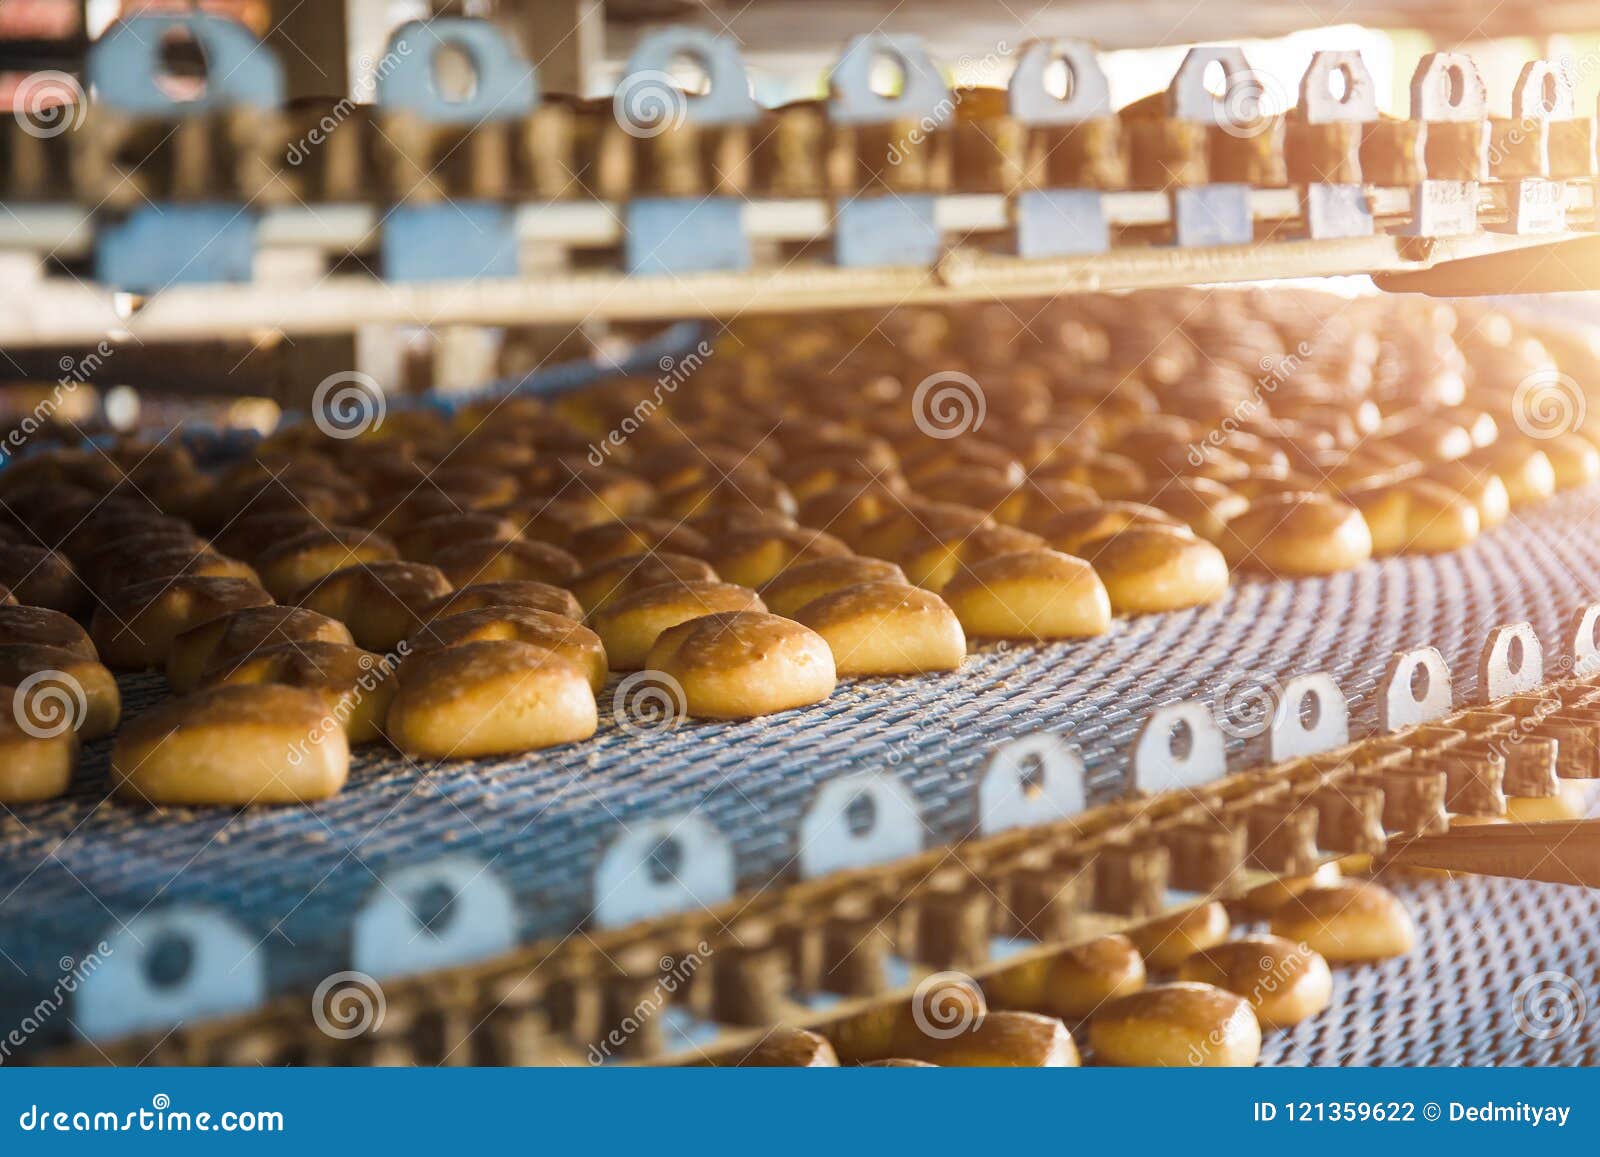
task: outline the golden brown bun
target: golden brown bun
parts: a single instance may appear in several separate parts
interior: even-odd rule
[[[1494,444],[1475,453],[1468,461],[1472,466],[1491,471],[1499,477],[1504,485],[1511,507],[1516,508],[1546,499],[1555,492],[1557,484],[1554,466],[1542,448],[1543,444],[1511,438],[1502,438]]]
[[[1312,874],[1295,877],[1278,877],[1254,888],[1245,894],[1241,902],[1246,910],[1259,916],[1271,916],[1283,903],[1309,888],[1327,886],[1338,883],[1342,878],[1340,867],[1337,863],[1329,862],[1318,866]]]
[[[339,621],[305,608],[273,605],[238,610],[200,624],[174,637],[166,662],[167,681],[175,692],[184,693],[201,686],[201,674],[214,665],[229,663],[258,650],[286,643],[305,642],[322,642],[348,645],[354,643],[349,630]]]
[[[1330,886],[1306,889],[1277,908],[1271,919],[1272,933],[1303,943],[1333,962],[1372,961],[1408,953],[1414,944],[1415,934],[1411,919],[1400,901],[1380,885],[1361,882],[1347,882]]]
[[[589,527],[572,535],[568,548],[583,569],[592,569],[612,560],[641,553],[668,552],[704,558],[709,545],[705,537],[673,520],[650,518],[632,518]]]
[[[564,585],[576,578],[581,568],[572,556],[560,548],[544,542],[521,540],[480,539],[446,546],[434,552],[432,561],[454,585],[463,586],[489,582],[522,580]]]
[[[958,619],[945,601],[932,592],[894,582],[866,582],[827,593],[795,611],[794,619],[822,636],[833,653],[836,674],[841,677],[899,675],[959,669],[966,650],[965,637]]]
[[[1146,969],[1139,951],[1128,937],[1120,934],[1101,937],[1008,969],[985,980],[985,990],[996,1004],[1006,1007],[1024,1007],[1072,1020],[1090,1017],[1106,1001],[1141,990],[1145,985]]]
[[[315,692],[279,685],[219,687],[168,700],[125,724],[116,737],[111,758],[111,777],[118,795],[157,804],[241,806],[253,804],[309,802],[328,798],[340,791],[348,775],[349,753],[345,732],[328,716],[322,700]]]
[[[1231,926],[1223,904],[1213,901],[1164,917],[1133,930],[1131,936],[1151,969],[1170,970],[1195,951],[1211,947],[1225,940]]]
[[[954,576],[941,592],[969,636],[1041,640],[1095,636],[1110,629],[1111,604],[1103,583],[1088,562],[1052,550],[1032,550],[1003,554],[971,563],[963,572]]]
[[[799,527],[791,529],[737,532],[723,536],[710,543],[701,555],[725,581],[755,588],[770,582],[794,564],[824,558],[842,558],[851,556],[850,548],[831,534]]]
[[[591,616],[613,600],[662,583],[720,581],[717,572],[703,560],[672,552],[662,551],[622,556],[588,570],[566,585]]]
[[[1258,1061],[1261,1043],[1260,1026],[1248,1000],[1210,985],[1180,982],[1150,988],[1109,1002],[1094,1015],[1090,1028],[1090,1043],[1098,1063],[1125,1066],[1214,1067],[1252,1066]]]
[[[999,555],[1046,548],[1044,538],[1010,526],[981,526],[973,529],[953,532],[931,531],[917,535],[904,545],[896,557],[910,582],[933,591],[940,591],[954,578],[967,570],[967,566]]]
[[[258,576],[252,567],[238,560],[226,557],[206,547],[155,547],[141,557],[124,565],[119,573],[105,576],[97,583],[92,584],[101,598],[111,597],[122,588],[141,582],[178,576],[233,578],[259,584]]]
[[[0,582],[13,592],[21,603],[73,614],[83,607],[87,599],[87,590],[66,556],[38,545],[0,542]]]
[[[1221,536],[1225,524],[1248,508],[1249,500],[1224,484],[1207,478],[1192,477],[1175,479],[1156,486],[1146,498],[1146,505],[1170,516],[1175,521],[1189,526],[1194,532],[1210,541],[1215,541]]]
[[[833,691],[836,679],[832,654],[822,637],[795,622],[771,614],[738,612],[704,616],[678,625],[660,635],[647,658],[647,667],[669,675],[681,685],[689,715],[710,718],[746,718],[783,711],[823,700]]]
[[[30,644],[61,648],[88,659],[98,659],[98,654],[87,632],[75,621],[65,614],[45,608],[33,606],[0,607],[0,641],[16,644]]]
[[[75,729],[82,740],[93,740],[112,733],[119,722],[121,711],[120,693],[113,673],[95,659],[87,659],[74,651],[35,644],[0,644],[0,684],[20,688],[16,698],[8,703],[0,702],[0,712],[10,709],[19,721],[36,732],[49,733],[64,729]]]
[[[423,608],[454,589],[440,570],[425,564],[401,562],[381,562],[343,569],[329,574],[298,595],[296,603],[345,623],[357,644],[369,650],[387,652],[422,625]]]
[[[1372,534],[1358,509],[1320,494],[1292,492],[1261,500],[1227,524],[1221,544],[1230,566],[1286,577],[1330,574],[1358,566],[1372,557]]]
[[[612,669],[623,671],[638,670],[644,666],[651,647],[664,631],[685,621],[713,613],[737,611],[765,611],[767,607],[754,591],[742,586],[721,582],[686,582],[658,584],[612,600],[593,614],[590,621],[603,642]]]
[[[966,1031],[949,1037],[928,1036],[919,1042],[915,1052],[919,1058],[940,1066],[955,1067],[1079,1067],[1080,1059],[1073,1038],[1062,1022],[1054,1017],[1031,1012],[990,1012]]]
[[[423,520],[408,527],[394,536],[394,542],[402,557],[411,560],[437,564],[436,554],[445,549],[463,543],[487,540],[509,541],[518,538],[519,530],[515,522],[496,515],[480,512],[463,512]]]
[[[1249,999],[1263,1028],[1287,1028],[1325,1009],[1332,999],[1332,977],[1327,962],[1321,955],[1303,945],[1275,936],[1259,936],[1230,941],[1196,952],[1179,965],[1178,979],[1214,985]]]
[[[462,643],[408,659],[400,674],[400,686],[389,709],[386,730],[392,743],[412,756],[439,759],[469,758],[508,754],[577,741],[592,736],[597,726],[597,709],[586,671],[575,663],[539,646],[504,639]]]
[[[207,670],[201,678],[204,686],[278,684],[311,690],[321,698],[327,714],[344,728],[350,746],[382,741],[384,720],[395,689],[392,664],[384,657],[343,642],[302,641],[273,645]]]
[[[1501,525],[1509,515],[1510,501],[1504,482],[1488,464],[1462,461],[1438,465],[1425,472],[1425,477],[1443,485],[1473,504],[1478,511],[1481,530],[1488,530]]]
[[[1600,478],[1600,452],[1592,442],[1577,434],[1562,434],[1540,441],[1540,448],[1551,464],[1556,490],[1566,490],[1587,486]]]
[[[761,588],[761,595],[767,609],[773,613],[793,618],[801,607],[826,594],[863,582],[907,582],[899,565],[882,560],[850,556],[846,557],[817,559],[792,565]]]
[[[407,658],[473,642],[497,640],[511,640],[541,648],[566,659],[583,670],[594,693],[604,685],[608,669],[608,655],[601,638],[596,632],[564,616],[527,608],[509,607],[488,607],[435,620],[423,626],[406,640]]]
[[[1588,813],[1588,803],[1585,781],[1571,780],[1561,780],[1556,794],[1548,797],[1510,797],[1507,801],[1506,821],[1527,823],[1557,820],[1572,820],[1584,818]]]
[[[580,622],[584,616],[583,607],[571,592],[558,586],[529,580],[506,580],[497,582],[477,583],[462,587],[436,600],[423,609],[424,618],[431,620],[495,606],[521,607],[560,615]]]
[[[314,516],[302,509],[270,513],[251,513],[240,517],[220,529],[211,541],[214,547],[226,555],[256,564],[264,553],[291,539],[324,528]]]
[[[77,735],[70,727],[59,731],[55,728],[24,730],[11,706],[15,702],[18,688],[0,685],[0,804],[13,805],[52,799],[67,792],[77,762],[79,747]]]
[[[1170,611],[1207,604],[1221,599],[1229,587],[1228,565],[1217,547],[1182,528],[1140,524],[1091,543],[1086,556],[1105,587],[1113,610],[1120,615]]]
[[[1187,531],[1187,527],[1177,519],[1156,507],[1119,501],[1069,510],[1047,522],[1042,532],[1052,548],[1069,555],[1082,557],[1091,544],[1133,526],[1167,526]]]
[[[1424,479],[1414,479],[1402,484],[1407,498],[1406,543],[1404,549],[1407,553],[1437,553],[1459,549],[1477,540],[1481,527],[1478,509],[1472,503],[1443,486]]]
[[[344,527],[319,527],[284,540],[260,552],[256,559],[262,585],[278,600],[289,600],[298,592],[330,573],[363,563],[395,560],[400,557],[393,543],[383,536],[364,529]]]
[[[236,579],[195,577],[180,577],[143,582],[129,587],[97,606],[89,632],[103,661],[114,670],[137,670],[164,665],[175,637],[201,623],[236,610],[272,604],[269,593],[252,582]]]

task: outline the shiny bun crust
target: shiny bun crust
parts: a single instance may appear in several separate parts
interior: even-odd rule
[[[1102,1005],[1090,1022],[1090,1040],[1097,1062],[1121,1066],[1222,1067],[1253,1066],[1260,1056],[1261,1028],[1248,1000],[1210,985],[1180,982],[1152,987]]]
[[[820,635],[797,623],[767,613],[735,612],[704,616],[678,625],[661,634],[647,657],[647,667],[668,674],[682,687],[689,715],[710,718],[745,718],[782,711],[824,700],[834,689],[836,677],[832,652]]]
[[[1104,585],[1088,562],[1052,550],[1031,550],[995,556],[971,563],[940,591],[956,614],[968,635],[976,637],[1041,640],[1088,637],[1105,633],[1111,626],[1112,607]]]
[[[793,619],[821,635],[832,652],[837,676],[870,676],[903,675],[959,669],[967,647],[959,620],[943,599],[931,592],[896,582],[867,582],[833,591],[801,607]]]
[[[175,692],[188,692],[200,686],[202,674],[209,668],[240,659],[258,650],[287,643],[323,642],[348,645],[354,643],[349,631],[341,622],[305,608],[273,605],[239,610],[202,623],[174,637],[166,662],[167,681]]]
[[[683,622],[709,614],[738,611],[766,611],[766,606],[755,592],[743,586],[720,582],[685,582],[654,585],[611,601],[591,615],[591,623],[605,645],[606,654],[613,669],[624,671],[636,670],[645,666],[650,649],[663,632]]]
[[[507,607],[488,607],[436,620],[425,625],[406,640],[407,657],[474,642],[510,640],[534,646],[566,659],[583,670],[593,691],[598,692],[605,682],[609,664],[606,648],[596,632],[563,616],[527,608]]]

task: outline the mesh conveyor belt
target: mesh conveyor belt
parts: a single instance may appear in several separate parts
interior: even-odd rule
[[[1217,608],[1123,621],[1101,640],[1043,647],[984,647],[958,674],[843,686],[825,704],[781,716],[733,724],[689,723],[668,734],[629,735],[614,726],[610,688],[602,695],[600,737],[564,751],[427,768],[369,749],[358,757],[346,792],[316,809],[152,813],[117,802],[104,803],[108,741],[92,745],[80,784],[68,798],[7,817],[0,850],[0,947],[17,968],[0,962],[0,1014],[29,1007],[58,977],[58,958],[82,954],[122,918],[161,903],[205,903],[229,912],[259,939],[271,991],[305,990],[347,962],[348,922],[388,870],[453,852],[484,860],[517,894],[523,939],[566,933],[589,912],[591,869],[620,824],[695,808],[734,840],[741,881],[754,887],[789,863],[798,818],[819,783],[844,772],[891,765],[920,800],[932,845],[959,836],[974,824],[974,779],[997,742],[1047,729],[1067,732],[1084,753],[1095,793],[1108,798],[1124,781],[1127,746],[1150,707],[1181,698],[1211,698],[1219,686],[1245,675],[1330,670],[1352,700],[1353,732],[1375,727],[1374,689],[1393,650],[1432,643],[1445,652],[1461,700],[1474,692],[1478,651],[1488,629],[1502,622],[1530,619],[1546,643],[1547,664],[1564,649],[1568,616],[1600,587],[1599,493],[1572,493],[1514,519],[1470,549],[1441,557],[1393,559],[1321,581],[1240,582]],[[138,714],[165,690],[161,678],[125,681],[126,714]],[[1341,1057],[1312,1026],[1295,1054],[1323,1062]],[[1526,923],[1552,942],[1580,923],[1595,936],[1593,907],[1580,921]],[[1487,940],[1514,935],[1480,908]],[[1378,1060],[1393,1041],[1352,1042]],[[1451,912],[1449,929],[1473,928]]]

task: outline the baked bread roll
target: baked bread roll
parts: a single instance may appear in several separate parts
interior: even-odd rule
[[[315,692],[281,685],[222,686],[167,700],[125,724],[116,737],[111,756],[111,779],[118,795],[160,805],[217,806],[311,802],[331,797],[343,787],[349,770],[349,749],[344,730],[327,719],[323,701]]]
[[[1207,984],[1181,982],[1152,987],[1108,1002],[1094,1015],[1090,1025],[1090,1044],[1099,1063],[1124,1066],[1211,1067],[1252,1067],[1259,1058],[1261,1039],[1260,1026],[1248,1000]]]
[[[239,609],[271,605],[272,597],[261,587],[245,580],[225,578],[181,577],[142,582],[125,588],[96,607],[89,631],[103,662],[115,670],[139,670],[164,665],[176,636],[197,625]]]
[[[1443,485],[1473,504],[1479,512],[1480,528],[1485,531],[1502,525],[1509,515],[1510,499],[1503,480],[1486,465],[1475,465],[1470,462],[1455,462],[1438,465],[1427,470],[1423,476]]]
[[[731,533],[751,531],[766,531],[792,529],[798,524],[792,515],[770,510],[756,510],[743,506],[714,509],[700,512],[686,519],[685,524],[711,541]]]
[[[1215,985],[1250,1000],[1262,1028],[1287,1028],[1327,1008],[1332,997],[1332,976],[1325,958],[1306,946],[1276,936],[1257,936],[1226,942],[1196,952],[1179,964],[1179,980]]]
[[[1309,875],[1292,877],[1284,876],[1277,877],[1251,889],[1242,898],[1241,903],[1246,910],[1260,916],[1269,916],[1288,900],[1309,888],[1335,885],[1343,878],[1338,863],[1328,862],[1320,865]]]
[[[243,609],[209,620],[174,637],[166,662],[166,674],[169,685],[177,693],[192,691],[201,685],[201,676],[208,668],[223,667],[257,651],[282,644],[317,642],[350,645],[353,639],[347,627],[336,620],[305,608],[273,605]]]
[[[989,1013],[966,1031],[947,1037],[929,1035],[917,1043],[917,1056],[935,1065],[953,1067],[1078,1067],[1081,1063],[1075,1042],[1064,1024],[1056,1018],[1031,1012],[1004,1011]]]
[[[77,735],[70,727],[58,732],[53,728],[45,730],[24,729],[13,710],[0,710],[0,804],[9,806],[52,799],[65,793],[70,785],[77,760],[79,747]],[[18,688],[0,685],[0,703],[14,703]]]
[[[998,525],[987,512],[962,505],[903,499],[885,514],[865,527],[853,538],[847,540],[859,553],[873,557],[898,559],[912,543],[930,534],[945,535],[957,539],[978,529]]]
[[[1551,465],[1556,490],[1560,491],[1587,486],[1600,478],[1600,452],[1591,441],[1577,434],[1561,434],[1541,440],[1540,447]]]
[[[441,597],[423,609],[424,617],[430,621],[488,607],[517,607],[548,612],[579,621],[585,616],[582,606],[570,591],[554,585],[528,580],[507,580],[467,585]]]
[[[1182,477],[1159,484],[1145,497],[1145,505],[1169,516],[1176,522],[1186,525],[1200,536],[1214,542],[1220,537],[1227,522],[1249,508],[1249,499],[1222,483],[1207,478]]]
[[[184,576],[240,579],[259,586],[258,576],[253,568],[238,560],[228,558],[206,547],[199,548],[179,546],[152,549],[136,560],[132,560],[117,573],[106,575],[93,585],[100,598],[111,598],[123,587],[157,579]]]
[[[999,555],[1045,549],[1045,540],[1039,536],[1010,526],[981,526],[969,531],[949,532],[932,531],[915,536],[896,557],[910,582],[933,591],[940,591],[971,562],[984,560]]]
[[[1407,497],[1406,540],[1404,548],[1407,553],[1437,553],[1459,549],[1476,541],[1481,528],[1478,510],[1473,504],[1443,486],[1424,479],[1411,479],[1401,485]],[[1374,553],[1377,553],[1377,541],[1374,535]]]
[[[840,677],[902,675],[959,669],[966,652],[965,638],[959,619],[943,599],[929,591],[895,582],[867,582],[833,591],[803,606],[792,617],[824,638],[833,655],[835,674]]]
[[[800,608],[822,596],[847,587],[867,582],[907,583],[900,566],[890,562],[856,556],[817,559],[793,564],[761,588],[760,593],[768,611],[793,619]]]
[[[1220,544],[1231,566],[1284,577],[1296,577],[1330,574],[1358,566],[1372,557],[1372,535],[1359,509],[1319,494],[1294,492],[1263,499],[1227,524]]]
[[[489,513],[471,511],[419,521],[394,535],[394,542],[402,558],[437,564],[434,556],[446,548],[463,543],[487,540],[510,541],[519,537],[519,529],[512,520]]]
[[[1229,588],[1228,566],[1220,549],[1183,528],[1141,524],[1090,543],[1085,555],[1104,585],[1114,613],[1123,614],[1163,612],[1208,604],[1220,600]]]
[[[720,577],[710,564],[700,559],[673,552],[663,551],[628,555],[614,559],[585,571],[566,585],[590,615],[596,613],[615,599],[665,583],[698,582],[717,582]]]
[[[1500,478],[1506,490],[1510,506],[1516,508],[1546,499],[1554,493],[1557,485],[1554,466],[1539,444],[1503,437],[1494,444],[1476,452],[1466,460],[1473,467],[1491,472]]]
[[[644,553],[668,552],[705,558],[709,544],[703,535],[673,520],[652,518],[633,518],[593,526],[577,532],[571,538],[568,548],[584,569],[592,569],[606,562],[626,556]]]
[[[645,665],[650,649],[662,632],[690,619],[721,612],[768,610],[761,598],[746,587],[720,582],[687,582],[655,585],[611,601],[592,615],[590,621],[603,642],[612,669],[623,671],[638,670]]]
[[[323,702],[327,716],[343,728],[350,746],[382,741],[385,716],[395,690],[392,664],[382,656],[342,642],[302,641],[273,645],[208,669],[201,678],[205,686],[279,684],[313,691]]]
[[[16,597],[9,588],[3,584],[0,584],[0,607],[16,606],[20,605]]]
[[[258,563],[262,554],[293,538],[325,528],[314,516],[303,510],[287,511],[244,515],[222,527],[211,541],[213,546],[225,555],[241,559],[254,565]]]
[[[408,659],[400,673],[399,688],[389,708],[386,729],[391,742],[409,755],[433,759],[459,759],[509,754],[578,741],[592,736],[597,726],[597,707],[585,669],[548,649],[508,639],[462,642]]]
[[[408,657],[477,641],[510,640],[539,647],[567,659],[584,671],[592,691],[597,692],[604,684],[608,669],[608,655],[601,638],[596,632],[564,616],[528,608],[493,606],[432,620],[408,638],[406,644]]]
[[[1221,903],[1213,901],[1156,920],[1132,930],[1131,937],[1151,969],[1170,970],[1193,953],[1219,944],[1227,938],[1231,926],[1226,911]]]
[[[345,623],[357,644],[369,650],[388,652],[422,625],[422,610],[454,588],[439,569],[425,564],[402,562],[381,562],[347,568],[325,576],[299,595],[297,604]]]
[[[1120,934],[1101,937],[1003,971],[985,980],[985,991],[996,1005],[1007,1007],[1025,1007],[1070,1020],[1089,1017],[1108,1001],[1143,989],[1147,974],[1142,956],[1129,938]]]
[[[0,703],[0,713],[9,708],[26,730],[47,734],[62,730],[76,730],[80,738],[88,742],[114,732],[121,715],[120,693],[114,675],[98,661],[71,650],[35,644],[0,643],[0,684],[19,689],[11,703]]]
[[[296,535],[262,551],[256,560],[262,584],[276,599],[286,601],[328,574],[365,563],[393,561],[400,557],[396,547],[387,537],[358,527],[322,527]]]
[[[1042,533],[1052,549],[1081,558],[1090,545],[1133,526],[1163,526],[1188,531],[1187,527],[1172,516],[1154,507],[1130,502],[1109,502],[1090,507],[1081,507],[1064,512],[1046,523]]]
[[[774,713],[821,701],[833,691],[836,679],[832,654],[826,642],[809,628],[775,615],[752,612],[731,612],[699,617],[673,627],[659,637],[647,657],[647,667],[664,673],[680,683],[689,715],[708,718],[745,718]]]
[[[24,604],[74,614],[83,608],[88,598],[88,591],[66,556],[39,545],[0,542],[0,581]]]
[[[770,582],[792,564],[820,559],[849,557],[852,552],[846,544],[830,534],[805,528],[738,532],[720,537],[711,543],[701,555],[726,582],[756,588]]]
[[[98,654],[87,632],[72,618],[60,612],[36,606],[0,606],[0,639],[7,643],[36,645],[64,649],[86,659],[98,659]]]
[[[1392,893],[1373,883],[1348,881],[1340,884],[1306,889],[1277,908],[1270,921],[1273,934],[1305,944],[1333,962],[1357,962],[1378,960],[1409,953],[1416,939],[1413,924],[1403,905]]]
[[[455,586],[502,581],[528,581],[564,585],[576,578],[581,569],[575,558],[560,548],[544,542],[521,540],[482,539],[457,543],[433,551],[432,561]]]
[[[1087,562],[1049,549],[1004,554],[970,563],[940,591],[969,636],[1037,640],[1088,637],[1106,633],[1111,623],[1111,603],[1101,579]]]

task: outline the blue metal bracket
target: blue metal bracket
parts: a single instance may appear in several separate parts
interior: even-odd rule
[[[1007,99],[1011,116],[1028,126],[1072,125],[1112,116],[1108,81],[1092,46],[1078,40],[1033,41],[1025,47],[1010,82]],[[1019,193],[1014,202],[1018,255],[1025,257],[1047,257],[1104,252],[1110,248],[1110,235],[1101,192],[1092,189],[1030,188]],[[1065,67],[1069,78],[1065,97],[1059,99],[1047,89],[1046,72],[1057,61]]]
[[[1217,183],[1173,190],[1172,213],[1175,243],[1182,247],[1245,244],[1253,240],[1253,221],[1247,184]],[[1222,68],[1225,90],[1251,83],[1253,71],[1241,49],[1232,46],[1191,48],[1180,65],[1168,89],[1169,116],[1212,126],[1227,124],[1231,115],[1227,97],[1214,95],[1205,85],[1205,73],[1213,62]]]
[[[1480,121],[1487,117],[1487,90],[1474,62],[1465,54],[1436,52],[1423,57],[1413,75],[1411,86],[1411,120],[1442,123]],[[1413,187],[1413,218],[1408,231],[1411,235],[1430,236],[1466,235],[1478,231],[1478,182],[1474,180],[1446,180],[1426,178]]]
[[[1550,120],[1572,120],[1575,114],[1575,102],[1571,77],[1550,61],[1527,62],[1514,86],[1512,98],[1512,117],[1539,136],[1542,175],[1523,177],[1508,185],[1508,221],[1497,230],[1519,234],[1563,232],[1567,226],[1565,181],[1549,179],[1548,141]]]
[[[1300,110],[1306,124],[1369,123],[1378,119],[1374,82],[1359,52],[1351,50],[1325,50],[1315,53],[1300,83]],[[1309,236],[1316,239],[1370,236],[1374,231],[1374,223],[1363,185],[1359,183],[1319,183],[1310,183],[1304,189],[1303,206]],[[1343,92],[1336,96],[1333,83],[1336,76],[1343,80]]]
[[[273,110],[283,105],[283,77],[278,59],[239,22],[197,11],[144,14],[118,21],[89,48],[85,72],[100,104],[136,115],[186,117],[239,106]],[[168,202],[142,206],[118,220],[102,223],[95,233],[94,274],[99,282],[134,292],[149,293],[177,284],[249,281],[251,277],[260,213],[242,204]],[[186,32],[199,45],[206,63],[206,84],[193,100],[177,101],[156,83],[164,70],[160,50],[163,39],[175,31]]]
[[[646,140],[686,125],[721,126],[754,123],[760,116],[736,42],[697,28],[674,26],[644,36],[631,56],[613,102],[613,113],[625,133]],[[630,274],[680,274],[747,269],[752,260],[743,225],[742,203],[734,196],[705,197],[647,197],[631,200],[625,208],[624,264]],[[708,78],[707,92],[689,96],[676,84],[670,72],[675,59],[691,59]]]

